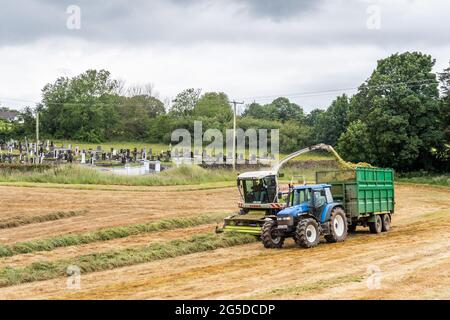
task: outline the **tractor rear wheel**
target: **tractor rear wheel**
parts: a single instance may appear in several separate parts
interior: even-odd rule
[[[345,213],[342,208],[339,207],[334,209],[331,214],[330,230],[330,234],[325,236],[326,241],[330,243],[335,243],[344,241],[347,237],[348,231],[348,226],[347,219]]]
[[[380,215],[375,215],[375,222],[371,222],[367,225],[369,225],[370,232],[374,234],[378,234],[382,232],[382,219]]]
[[[263,225],[261,235],[261,239],[263,243],[265,248],[270,249],[278,249],[283,247],[284,242],[285,238],[279,235],[277,232],[275,223],[272,221],[268,221]]]
[[[311,248],[316,246],[319,244],[320,236],[320,232],[318,224],[315,219],[310,218],[306,218],[308,219],[303,219],[298,223],[294,237],[296,244],[304,248]]]
[[[391,226],[391,218],[390,214],[386,214],[382,215],[382,232],[388,232],[390,230]]]

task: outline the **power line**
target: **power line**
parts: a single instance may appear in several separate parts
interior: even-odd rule
[[[404,82],[390,83],[386,83],[379,85],[369,85],[366,83],[356,87],[350,87],[337,89],[333,89],[317,91],[303,92],[283,94],[277,94],[265,96],[260,96],[244,97],[240,100],[268,100],[279,97],[293,98],[298,97],[312,97],[317,96],[328,95],[343,92],[354,91],[359,89],[362,87],[376,89],[380,89],[393,88],[397,86],[409,85],[413,87],[418,86],[430,84],[437,84],[440,82],[437,80],[430,79],[426,80],[410,81]],[[83,106],[89,103],[65,102],[46,102],[45,105],[64,105]],[[42,101],[40,102],[29,100],[15,98],[1,97],[0,96],[0,100],[23,102],[37,104],[42,104]],[[121,104],[117,104],[97,103],[106,106],[117,106]],[[143,107],[146,105],[127,105],[133,107]]]
[[[390,87],[390,88],[403,85],[411,85],[415,86],[419,85],[434,84],[434,83],[438,84],[437,80],[428,79],[430,80],[411,81],[405,82],[390,83],[386,83],[381,85],[376,85],[378,86],[364,84],[360,86],[356,87],[351,87],[338,89],[334,89],[318,91],[304,92],[284,94],[277,94],[268,96],[252,97],[247,97],[241,98],[247,100],[265,100],[274,98],[279,97],[305,97],[326,95],[330,94],[335,93],[358,90],[361,86],[365,86],[367,88],[377,89],[381,89]]]

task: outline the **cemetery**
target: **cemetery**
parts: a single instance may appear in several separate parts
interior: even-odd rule
[[[146,167],[145,173],[156,172],[161,172],[161,161],[168,161],[170,158],[170,153],[162,153],[154,156],[151,148],[148,153],[145,147],[139,151],[136,147],[132,150],[128,149],[123,149],[117,150],[113,148],[104,151],[100,145],[95,149],[82,149],[78,146],[66,145],[57,145],[48,140],[40,143],[30,143],[23,141],[9,140],[11,141],[0,143],[0,163],[7,164],[41,165],[50,164],[56,165],[77,163],[82,165],[86,165],[104,167],[131,166],[129,165]],[[151,164],[153,168],[150,170]]]
[[[0,165],[11,165],[16,168],[22,166],[35,168],[41,166],[45,168],[51,165],[56,166],[68,164],[78,164],[114,174],[127,175],[142,175],[160,172],[174,166],[198,164],[205,167],[224,168],[231,168],[233,161],[232,154],[214,153],[196,149],[194,152],[176,148],[172,150],[170,144],[168,150],[154,153],[152,148],[144,147],[140,149],[136,147],[129,149],[124,148],[118,149],[112,147],[107,150],[100,145],[95,148],[83,149],[76,145],[68,144],[59,144],[46,140],[38,143],[11,139],[6,142],[0,140]],[[250,168],[251,166],[268,167],[275,161],[275,155],[265,154],[262,158],[254,154],[250,154],[246,157],[244,153],[236,153],[236,163],[241,168]]]

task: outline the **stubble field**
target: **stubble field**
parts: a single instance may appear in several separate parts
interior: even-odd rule
[[[27,186],[0,185],[1,198],[0,237],[0,298],[7,299],[258,299],[437,299],[450,299],[450,188],[405,184],[396,185],[396,212],[393,218],[393,228],[388,234],[372,235],[362,227],[344,243],[322,244],[316,248],[308,250],[298,248],[289,240],[283,250],[267,250],[248,236],[235,241],[214,234],[215,222],[235,210],[239,195],[234,187],[217,186],[159,187],[129,187],[123,186],[85,189],[75,186],[68,186],[31,184]],[[78,289],[67,285],[67,276],[61,272],[69,265],[79,265],[82,270]],[[64,213],[73,212],[47,221],[43,218],[55,212]],[[19,216],[23,222],[14,224]]]

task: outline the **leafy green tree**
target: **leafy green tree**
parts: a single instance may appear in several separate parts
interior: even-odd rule
[[[194,116],[199,117],[214,118],[218,118],[224,121],[229,121],[233,116],[233,112],[231,108],[228,96],[224,93],[209,92],[204,94],[199,100],[195,106],[193,110]]]
[[[442,73],[439,74],[439,78],[441,82],[441,86],[442,92],[444,97],[450,99],[450,65],[449,67],[445,69]]]
[[[348,115],[350,107],[350,104],[348,96],[344,94],[343,96],[337,97],[326,111],[322,111],[318,109],[312,111],[307,117],[307,123],[313,127],[312,142],[317,143],[323,143],[335,146],[341,134],[345,132],[349,124],[349,120]]]
[[[146,95],[137,95],[139,96],[127,97],[121,97],[120,108],[119,106],[120,124],[120,132],[116,132],[116,134],[125,139],[132,140],[142,140],[148,137],[148,131],[150,123],[150,119],[165,114],[165,110],[164,105],[161,101],[154,97]]]
[[[201,92],[201,89],[188,88],[184,90],[176,96],[177,97],[173,100],[173,104],[171,108],[170,113],[175,116],[182,117],[192,115],[193,111],[199,100]]]
[[[289,99],[281,97],[274,100],[271,105],[276,114],[275,118],[283,122],[292,121],[302,122],[306,119],[302,108],[296,104],[289,101]]]
[[[282,97],[275,99],[271,104],[261,105],[255,102],[249,105],[243,115],[253,117],[257,119],[276,120],[284,122],[291,121],[305,122],[305,117],[304,112],[302,108],[296,104],[289,101],[289,99]]]
[[[290,153],[311,145],[311,128],[296,121],[287,121],[289,122],[280,123],[281,127],[280,132],[280,151],[283,153]]]
[[[36,125],[36,119],[35,114],[31,108],[28,105],[20,115],[21,120],[23,120],[23,124],[21,127],[19,136],[24,136],[31,137],[35,135]]]
[[[346,132],[341,135],[338,141],[338,149],[341,154],[345,156],[345,160],[356,163],[361,161],[363,159],[369,162],[373,159],[371,154],[367,153],[371,151],[367,150],[367,145],[370,145],[370,138],[368,132],[368,128],[366,124],[360,120],[351,123],[347,129]]]
[[[76,77],[70,79],[66,77],[59,78],[54,84],[49,84],[44,87],[43,92],[42,128],[44,129],[44,133],[56,138],[70,138],[93,142],[99,142],[113,137],[115,129],[119,120],[117,111],[118,105],[118,96],[114,93],[117,86],[117,81],[111,79],[109,72],[104,70],[89,70],[84,73]]]
[[[340,141],[340,149],[345,158],[374,163],[379,166],[390,167],[401,170],[431,169],[435,168],[437,156],[444,147],[445,142],[442,120],[439,113],[440,104],[439,99],[438,80],[432,70],[435,63],[431,56],[416,52],[400,54],[395,54],[378,62],[378,66],[369,79],[359,89],[358,93],[352,100],[348,117],[352,121],[360,120],[366,125],[367,133],[360,137],[363,142],[368,134],[370,143],[356,145],[351,148],[345,148]],[[355,130],[354,134],[362,134],[362,130]]]
[[[442,108],[441,110],[442,118],[444,122],[447,144],[450,144],[450,66],[443,71],[439,76],[441,83],[441,88],[443,96],[442,97]]]
[[[325,110],[319,109],[315,109],[310,112],[310,113],[306,115],[305,120],[305,124],[312,127],[316,127],[320,124],[319,123],[321,117],[325,112]]]
[[[257,119],[262,119],[266,118],[267,120],[267,116],[265,108],[261,104],[254,102],[247,106],[243,114],[241,115],[244,117],[251,117]]]

